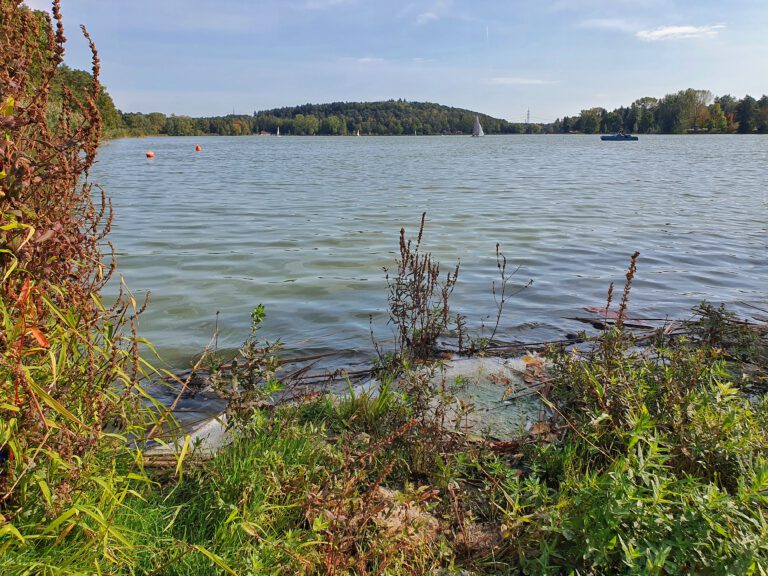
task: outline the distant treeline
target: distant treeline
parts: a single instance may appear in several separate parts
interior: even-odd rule
[[[710,91],[689,89],[660,98],[647,97],[637,100],[628,107],[621,107],[611,111],[601,108],[582,110],[579,116],[565,117],[543,127],[545,131],[556,133],[580,132],[589,134],[600,133],[613,133],[622,130],[626,132],[672,134],[699,133],[768,133],[768,96],[764,95],[758,100],[748,95],[739,100],[729,95],[714,97]]]
[[[356,133],[377,135],[448,134],[471,134],[475,117],[479,116],[484,131],[489,134],[500,134],[519,133],[524,130],[524,126],[468,110],[425,102],[410,102],[402,100],[391,100],[380,102],[339,102],[318,105],[308,104],[302,106],[273,109],[254,113],[254,122],[259,129],[274,133],[279,125],[281,132],[302,135],[320,134],[329,135],[343,135]]]
[[[256,112],[252,115],[234,115],[200,118],[152,113],[121,113],[119,126],[107,126],[113,135],[196,135],[211,134],[226,135],[275,134],[278,128],[283,135],[341,135],[354,134],[359,130],[362,135],[404,135],[471,134],[475,114],[479,115],[484,131],[488,134],[546,133],[581,133],[590,134],[624,132],[668,134],[705,133],[768,133],[768,96],[764,95],[758,100],[748,95],[741,100],[729,95],[714,97],[710,91],[688,89],[659,98],[647,97],[639,99],[630,105],[610,111],[599,107],[583,110],[578,116],[566,117],[547,124],[529,124],[513,123],[467,110],[431,103],[409,102],[403,100],[365,103],[337,103],[288,107]]]
[[[590,134],[624,132],[668,134],[703,133],[768,133],[768,96],[764,95],[758,100],[748,95],[741,100],[729,95],[714,97],[710,91],[690,89],[667,95],[662,98],[644,97],[627,106],[610,111],[599,107],[582,110],[578,116],[567,116],[548,124],[530,124],[514,123],[468,110],[431,103],[392,100],[380,102],[339,102],[327,104],[310,104],[255,112],[251,115],[233,115],[197,118],[183,115],[166,115],[162,113],[126,113],[118,111],[105,88],[96,103],[101,111],[106,135],[110,137],[159,135],[180,136],[207,135],[249,135],[262,133],[291,135],[346,135],[360,133],[364,135],[410,135],[471,134],[475,115],[479,116],[486,134],[547,133],[581,133]],[[90,83],[90,73],[61,66],[56,76],[52,96],[53,104],[57,101],[65,85],[76,95],[80,95]]]
[[[360,133],[364,135],[404,135],[471,134],[475,116],[479,115],[484,131],[489,134],[507,134],[524,132],[525,126],[471,111],[432,103],[410,102],[402,100],[391,100],[380,102],[341,102],[316,105],[311,104],[256,112],[252,115],[234,115],[198,118],[172,115],[167,117],[160,113],[122,113],[123,126],[118,130],[126,135],[145,135],[150,134],[187,135],[215,134],[224,135],[243,135],[280,132],[285,135],[346,135]]]

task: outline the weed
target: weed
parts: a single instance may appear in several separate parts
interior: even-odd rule
[[[525,284],[513,292],[508,293],[509,283],[516,273],[520,270],[521,266],[517,266],[513,271],[507,273],[507,259],[505,255],[501,250],[500,244],[498,242],[495,247],[496,263],[499,275],[499,281],[498,288],[495,280],[492,284],[492,293],[496,309],[494,326],[489,337],[481,336],[471,340],[468,352],[474,354],[485,351],[493,342],[498,330],[505,306],[509,299],[518,294],[533,284],[532,278]],[[459,345],[459,350],[462,351],[461,341]]]
[[[722,310],[715,319],[718,329],[712,329],[711,319],[702,324],[706,339],[658,342],[640,352],[620,322],[600,334],[592,351],[585,355],[570,350],[552,352],[556,417],[550,425],[560,433],[548,443],[531,445],[527,451],[530,473],[513,477],[496,467],[492,491],[503,511],[503,529],[511,545],[508,558],[528,573],[709,573],[720,574],[765,572],[768,562],[765,521],[768,505],[755,496],[765,489],[768,423],[764,417],[768,399],[755,400],[745,395],[726,365],[720,346],[724,340],[744,343],[743,337],[724,330]],[[637,254],[631,260],[618,317],[625,319]]]
[[[0,2],[0,189],[0,327],[0,517],[0,574],[132,573],[149,543],[137,544],[135,535],[120,519],[125,510],[137,505],[150,482],[142,467],[140,455],[130,450],[128,438],[142,436],[150,415],[138,401],[143,392],[139,382],[155,372],[139,356],[139,345],[151,345],[136,335],[136,318],[144,309],[122,285],[115,305],[104,306],[98,293],[111,276],[115,263],[105,239],[111,224],[111,207],[103,191],[93,186],[88,177],[100,139],[102,123],[95,102],[100,93],[98,53],[86,30],[82,29],[92,53],[92,83],[80,99],[65,89],[56,109],[50,95],[54,76],[63,59],[65,39],[59,0],[52,2],[52,14],[31,11],[19,2],[4,0]],[[194,552],[205,556],[208,552],[202,548]]]
[[[212,372],[211,381],[215,390],[228,401],[228,413],[230,422],[236,424],[247,421],[253,410],[270,405],[269,399],[275,393],[283,388],[275,375],[281,363],[279,355],[281,346],[279,341],[275,343],[259,341],[257,334],[266,316],[265,306],[260,304],[251,311],[250,334],[240,349],[237,357],[226,367],[221,366]]]
[[[390,277],[389,270],[385,268],[386,277],[389,293],[390,323],[395,326],[397,355],[401,357],[408,356],[422,359],[431,358],[436,350],[437,339],[448,326],[450,319],[449,298],[458,280],[459,264],[441,281],[439,263],[433,260],[431,254],[421,252],[421,245],[427,213],[423,212],[418,235],[415,241],[406,238],[404,227],[400,231],[399,254],[396,273]]]

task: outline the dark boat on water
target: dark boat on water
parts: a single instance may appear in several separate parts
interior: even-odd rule
[[[602,135],[601,138],[602,141],[637,141],[639,137],[628,134],[620,133],[615,134],[611,135]]]

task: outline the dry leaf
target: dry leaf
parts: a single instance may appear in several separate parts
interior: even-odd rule
[[[526,355],[521,358],[528,367],[542,366],[545,362],[544,359],[536,355]]]
[[[46,337],[39,329],[30,326],[29,331],[35,339],[40,346],[44,348],[50,348],[50,345]]]
[[[550,427],[549,423],[541,421],[543,422],[536,422],[532,427],[531,433],[535,435],[539,435],[548,434],[550,431]]]

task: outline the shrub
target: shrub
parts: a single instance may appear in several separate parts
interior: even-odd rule
[[[449,298],[458,279],[459,264],[441,281],[439,263],[433,260],[431,254],[421,252],[421,245],[426,217],[426,211],[422,216],[418,235],[415,242],[406,238],[404,227],[400,232],[399,251],[401,256],[397,261],[397,271],[392,277],[385,268],[389,293],[390,323],[395,326],[396,345],[398,357],[406,355],[416,358],[429,358],[435,354],[437,338],[447,329],[450,319]]]
[[[110,228],[111,208],[102,191],[97,193],[88,178],[101,134],[101,121],[95,101],[100,92],[98,55],[86,29],[82,28],[93,54],[92,86],[82,100],[65,91],[51,124],[50,86],[63,57],[65,40],[58,0],[53,3],[53,18],[9,0],[0,3],[0,136],[0,396],[0,572],[48,573],[70,567],[119,562],[127,541],[111,521],[133,487],[146,481],[140,468],[129,472],[119,469],[132,459],[125,449],[127,436],[104,432],[107,428],[131,433],[137,424],[134,392],[142,373],[133,321],[137,303],[124,297],[109,309],[101,303],[98,292],[109,278],[115,263],[104,264],[104,238]]]
[[[640,350],[620,322],[600,335],[591,352],[559,351],[552,352],[556,419],[552,425],[563,433],[551,443],[533,445],[529,450],[530,475],[504,477],[494,488],[504,510],[503,527],[510,540],[512,561],[531,574],[577,573],[582,574],[764,574],[768,571],[768,422],[765,417],[768,399],[743,393],[742,385],[750,385],[726,365],[722,343],[710,328],[717,319],[704,318],[698,327],[690,327],[693,334],[707,332],[707,339],[658,338],[653,345]],[[730,341],[754,343],[754,334],[737,334],[732,324],[724,333]],[[633,259],[619,317],[624,317],[634,263]],[[754,330],[744,324],[740,330]]]

